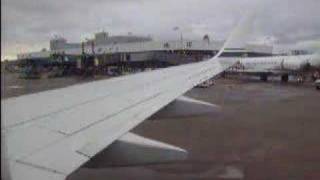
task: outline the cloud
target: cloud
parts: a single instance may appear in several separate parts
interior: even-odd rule
[[[48,48],[48,40],[56,34],[66,37],[70,41],[80,41],[98,31],[104,30],[108,32],[112,35],[117,34],[127,34],[127,32],[133,32],[133,34],[150,35],[156,39],[177,39],[177,32],[172,30],[174,26],[179,26],[185,38],[192,39],[198,39],[202,38],[204,34],[209,34],[211,39],[224,39],[240,18],[242,14],[255,8],[257,3],[261,3],[261,1],[255,0],[204,0],[200,1],[194,0],[164,0],[160,1],[152,0],[61,0],[2,0],[2,17],[1,42],[2,58],[5,56],[12,56],[20,52],[39,50],[44,46]],[[255,28],[254,30],[257,36],[268,36],[277,38],[279,44],[294,44],[301,41],[305,41],[319,38],[320,27],[320,23],[317,19],[320,15],[319,9],[320,5],[320,0],[266,0],[257,14]]]

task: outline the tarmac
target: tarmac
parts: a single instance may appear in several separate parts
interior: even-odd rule
[[[200,116],[180,117],[166,119],[146,120],[132,131],[143,136],[178,146],[185,149],[189,152],[188,158],[183,161],[161,164],[152,164],[143,166],[123,167],[108,167],[104,166],[105,159],[96,159],[96,169],[83,167],[69,176],[68,180],[102,180],[106,179],[119,180],[135,179],[139,180],[144,179],[171,180],[184,179],[219,180],[223,179],[250,180],[320,180],[320,93],[311,84],[298,85],[293,82],[283,84],[276,80],[271,82],[262,82],[253,79],[249,80],[244,78],[235,78],[231,79],[218,79],[213,87],[200,89],[196,87],[187,93],[188,96],[210,102],[221,106],[221,114],[205,114]],[[2,76],[3,82],[1,97],[5,98],[17,96],[89,81],[91,80],[71,77],[66,78],[31,80],[18,80],[13,76]]]

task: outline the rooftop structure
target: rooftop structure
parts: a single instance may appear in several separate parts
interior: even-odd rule
[[[90,39],[85,42],[89,46],[93,41],[95,45],[107,45],[116,44],[129,43],[146,42],[151,41],[153,40],[149,37],[139,36],[130,35],[114,36],[109,36],[108,33],[104,32],[99,32],[94,35],[94,39]],[[56,37],[50,40],[50,50],[53,51],[69,49],[81,48],[81,43],[70,43],[64,38],[60,37]]]
[[[208,38],[201,40],[188,40],[166,41],[152,41],[151,38],[142,37],[134,36],[116,36],[108,37],[107,33],[102,32],[95,35],[95,38],[96,39],[86,42],[82,50],[81,43],[69,43],[63,38],[58,38],[50,41],[50,51],[23,53],[18,55],[18,59],[43,58],[48,57],[52,54],[81,55],[83,50],[87,54],[94,54],[98,55],[120,53],[128,53],[147,52],[170,51],[213,51],[213,52],[217,51],[222,47],[223,43],[222,41],[209,41]],[[272,54],[273,46],[249,44],[243,49],[230,50],[243,53],[247,52],[265,54]]]

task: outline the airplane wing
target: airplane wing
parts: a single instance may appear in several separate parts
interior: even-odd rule
[[[7,156],[13,180],[26,179],[63,179],[68,175],[102,150],[121,137],[144,120],[196,85],[224,71],[227,66],[223,66],[217,59],[203,62],[148,72],[107,80],[102,80],[84,84],[13,98],[2,101],[3,113],[4,120],[2,130],[2,135],[5,139]]]
[[[3,120],[1,130],[2,141],[4,146],[2,157],[3,167],[7,168],[11,173],[6,175],[13,180],[23,180],[27,179],[40,180],[62,180],[107,147],[115,143],[120,147],[124,144],[135,145],[166,149],[171,152],[185,152],[185,150],[166,144],[144,138],[128,132],[156,112],[198,84],[222,72],[235,63],[234,59],[225,60],[217,57],[222,53],[223,47],[217,56],[207,61],[163,69],[115,78],[108,80],[102,80],[23,96],[1,100]],[[130,155],[137,156],[137,151]]]

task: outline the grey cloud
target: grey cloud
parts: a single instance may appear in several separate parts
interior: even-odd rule
[[[176,39],[178,34],[171,29],[179,25],[185,37],[191,39],[200,39],[204,34],[208,34],[214,39],[224,39],[228,33],[240,18],[243,13],[256,8],[256,4],[262,2],[257,0],[204,0],[200,1],[194,0],[164,0],[160,1],[152,0],[57,0],[3,0],[2,5],[2,49],[5,55],[13,55],[20,51],[16,46],[23,46],[25,50],[39,50],[39,46],[48,45],[48,40],[55,34],[63,36],[72,41],[77,41],[97,31],[104,30],[110,32],[110,34],[124,34],[128,32],[133,32],[134,34],[151,35],[158,39]],[[262,10],[257,13],[257,22],[254,30],[258,36],[262,36],[269,35],[277,38],[279,43],[289,44],[312,39],[319,37],[320,27],[320,21],[316,19],[319,18],[320,0],[268,0],[261,4]]]

